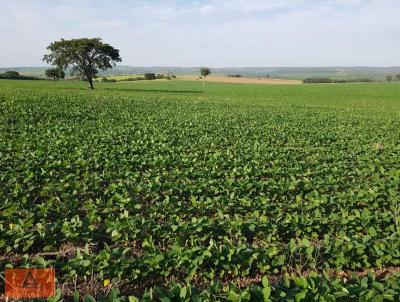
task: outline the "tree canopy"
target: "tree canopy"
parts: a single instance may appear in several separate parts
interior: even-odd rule
[[[203,88],[205,84],[204,81],[205,77],[207,77],[210,73],[211,75],[211,69],[206,67],[204,67],[200,69],[200,72],[203,78]]]
[[[203,77],[205,77],[211,74],[211,69],[209,68],[201,68],[200,72]]]
[[[62,79],[65,77],[65,73],[62,69],[56,68],[50,68],[52,69],[47,69],[45,72],[46,77],[53,79],[54,81]]]
[[[51,53],[44,55],[43,61],[58,67],[56,68],[63,70],[70,68],[72,74],[80,75],[83,80],[88,82],[91,88],[93,89],[93,78],[97,78],[98,70],[106,70],[112,68],[117,62],[121,62],[122,60],[119,54],[119,50],[108,44],[102,42],[101,38],[82,38],[77,39],[54,41],[47,48]]]
[[[155,80],[156,78],[156,74],[154,73],[145,73],[145,75],[144,75],[146,80]]]

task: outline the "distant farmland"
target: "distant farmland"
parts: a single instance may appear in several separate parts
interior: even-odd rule
[[[279,67],[258,67],[236,68],[229,67],[225,68],[213,68],[211,72],[215,75],[222,75],[239,74],[243,76],[254,77],[264,77],[268,75],[273,78],[301,80],[314,77],[327,77],[337,79],[347,79],[370,78],[374,80],[385,80],[386,75],[391,74],[393,75],[400,74],[400,67],[319,67],[289,67],[285,68]],[[150,72],[164,74],[172,73],[178,75],[199,75],[199,67],[193,67],[188,68],[180,67],[144,67],[118,66],[105,72],[100,72],[100,76],[109,75],[120,75],[143,74]],[[37,76],[44,75],[45,67],[9,67],[7,68],[0,68],[0,73],[9,70],[14,70],[26,75]]]
[[[252,77],[239,77],[217,76],[209,76],[207,77],[206,77],[205,81],[210,82],[224,83],[259,84],[279,84],[283,85],[284,84],[289,85],[298,84],[302,84],[302,81],[296,80],[278,79],[274,79],[263,77],[264,78]],[[187,76],[180,76],[178,79],[190,81],[197,80],[200,78],[197,76],[190,76],[185,75]]]

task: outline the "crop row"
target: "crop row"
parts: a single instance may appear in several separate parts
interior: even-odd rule
[[[275,301],[298,302],[303,301],[336,302],[359,301],[364,302],[399,301],[400,297],[400,275],[396,274],[382,279],[377,279],[373,272],[361,277],[355,274],[349,278],[331,278],[326,275],[322,277],[312,273],[307,277],[285,276],[281,283],[271,284],[267,277],[263,277],[260,282],[251,284],[250,286],[240,288],[231,284],[224,286],[218,283],[213,283],[206,289],[200,289],[190,286],[182,286],[176,283],[167,289],[160,287],[147,291],[139,298],[133,295],[125,296],[120,294],[119,288],[110,289],[106,294],[100,295],[96,299],[89,294],[81,296],[78,291],[72,294],[73,301],[79,302],[82,297],[84,302],[93,302],[97,301],[106,302],[122,302],[127,301],[131,302],[148,301],[160,301],[164,302],[175,301],[250,301],[271,302]],[[54,302],[61,298],[61,292],[50,301]]]

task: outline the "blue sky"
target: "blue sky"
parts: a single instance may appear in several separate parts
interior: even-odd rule
[[[0,66],[43,66],[42,57],[49,42],[62,38],[89,37],[99,37],[120,50],[124,65],[143,66],[209,66],[214,67],[237,66],[400,66],[400,0],[199,0],[195,1],[173,0],[106,0],[1,0],[0,19]]]

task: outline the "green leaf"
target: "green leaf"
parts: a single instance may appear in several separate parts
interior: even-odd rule
[[[84,296],[84,297],[83,301],[86,302],[96,302],[96,301],[91,295],[88,295]]]
[[[264,276],[262,279],[262,283],[263,287],[269,287],[269,282],[268,277]]]
[[[302,291],[296,294],[295,297],[295,301],[298,302],[303,301],[306,297],[307,294],[307,290],[302,290]]]
[[[180,293],[180,298],[184,299],[185,297],[186,299],[187,291],[187,287],[185,286],[181,288]]]
[[[264,287],[262,290],[263,297],[265,302],[268,301],[271,294],[271,288],[269,287]]]

